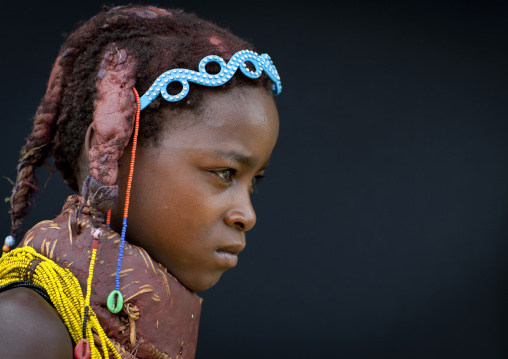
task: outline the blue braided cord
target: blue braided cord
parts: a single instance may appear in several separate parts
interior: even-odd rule
[[[121,263],[122,261],[125,242],[125,238],[127,226],[127,217],[124,217],[123,220],[121,238],[120,246],[119,251],[119,255],[117,264],[117,268],[115,282],[115,290],[119,290],[120,286],[120,281]]]
[[[219,86],[229,81],[236,72],[238,68],[249,78],[260,78],[263,69],[273,82],[272,91],[276,96],[281,92],[282,88],[280,77],[269,55],[265,54],[259,55],[251,50],[243,50],[234,54],[226,65],[224,59],[216,55],[205,56],[199,63],[199,71],[194,71],[180,68],[167,71],[160,75],[145,94],[140,98],[140,107],[142,111],[147,106],[160,94],[166,100],[170,102],[176,102],[185,98],[189,91],[189,82],[195,83],[201,85],[213,87]],[[171,83],[176,81],[181,82],[183,89],[178,95],[171,95],[167,93],[167,86]],[[208,74],[205,68],[206,64],[213,62],[218,63],[221,68],[220,72],[216,74]],[[246,66],[246,62],[250,62],[254,67],[256,71],[250,71]]]

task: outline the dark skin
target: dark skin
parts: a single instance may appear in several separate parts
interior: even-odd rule
[[[182,125],[165,130],[165,134],[158,146],[139,147],[136,154],[136,165],[134,173],[127,231],[127,241],[144,248],[151,257],[163,265],[184,285],[192,291],[203,291],[215,285],[225,271],[237,265],[239,254],[246,246],[246,232],[255,226],[256,216],[250,197],[257,181],[264,174],[278,135],[279,124],[277,111],[272,96],[263,89],[247,87],[238,87],[225,92],[211,92],[203,100],[203,112],[197,114],[191,111],[185,111],[179,114]],[[120,233],[124,201],[119,200],[112,213],[112,227]],[[130,151],[126,151],[121,161],[119,172],[119,183],[122,189],[128,173]],[[124,198],[122,190],[119,198]]]
[[[138,146],[131,199],[127,236],[129,242],[142,247],[156,260],[165,266],[180,282],[193,291],[201,291],[209,288],[217,282],[224,271],[237,265],[239,252],[245,248],[245,233],[255,225],[256,217],[250,198],[256,182],[264,173],[277,138],[279,125],[277,111],[272,97],[265,89],[241,87],[224,92],[210,92],[203,100],[203,111],[199,113],[188,111],[180,112],[179,127],[166,129],[159,145]],[[0,293],[0,357],[53,359],[72,358],[72,341],[58,313],[42,297],[27,289],[20,288]],[[78,173],[81,184],[88,173],[87,150],[94,141],[94,133],[92,128],[87,134]],[[120,198],[124,198],[130,157],[129,146],[120,161],[119,178]],[[112,228],[120,233],[124,201],[120,199],[112,214]]]
[[[61,358],[69,359],[73,357],[73,346],[71,337],[58,312],[38,294],[29,289],[23,288],[16,288],[0,294],[0,357],[15,359],[27,358],[56,359]]]

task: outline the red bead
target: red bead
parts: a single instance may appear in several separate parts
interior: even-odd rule
[[[4,245],[2,249],[4,252],[9,252],[10,251],[10,247],[6,245]]]
[[[91,354],[91,350],[89,342],[85,339],[81,339],[77,344],[75,347],[74,351],[74,355],[75,359],[89,359]]]

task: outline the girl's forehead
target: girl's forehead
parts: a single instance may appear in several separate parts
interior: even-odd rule
[[[166,126],[160,145],[160,150],[159,154],[166,153],[166,150],[181,153],[223,153],[232,151],[248,156],[255,154],[260,157],[265,157],[271,153],[277,139],[279,127],[278,114],[272,97],[262,90],[251,88],[244,90],[240,89],[231,94],[221,92],[208,97],[203,103],[208,106],[197,114],[191,111],[182,112],[180,120],[183,124],[174,128]]]
[[[225,92],[209,93],[203,100],[203,110],[196,113],[192,111],[184,112],[180,115],[179,122],[183,123],[182,129],[184,130],[201,132],[209,137],[213,135],[223,138],[230,136],[236,137],[241,134],[254,136],[258,132],[262,132],[267,130],[278,131],[278,115],[273,98],[262,89],[247,87],[246,88],[238,87]],[[167,132],[172,133],[170,127]],[[185,123],[190,124],[185,127]]]

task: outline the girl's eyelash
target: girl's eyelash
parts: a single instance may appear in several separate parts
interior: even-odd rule
[[[231,168],[227,168],[229,169],[215,170],[214,172],[220,179],[228,183],[232,182],[237,173],[237,170]],[[263,175],[259,175],[254,177],[251,179],[251,186],[252,190],[256,190],[257,185],[266,177]]]
[[[253,191],[257,190],[257,187],[259,184],[265,177],[264,175],[260,175],[253,177],[251,181],[251,187]]]
[[[255,179],[255,184],[259,184],[261,181],[265,179],[265,176],[263,175],[260,175],[256,176],[252,179]]]

